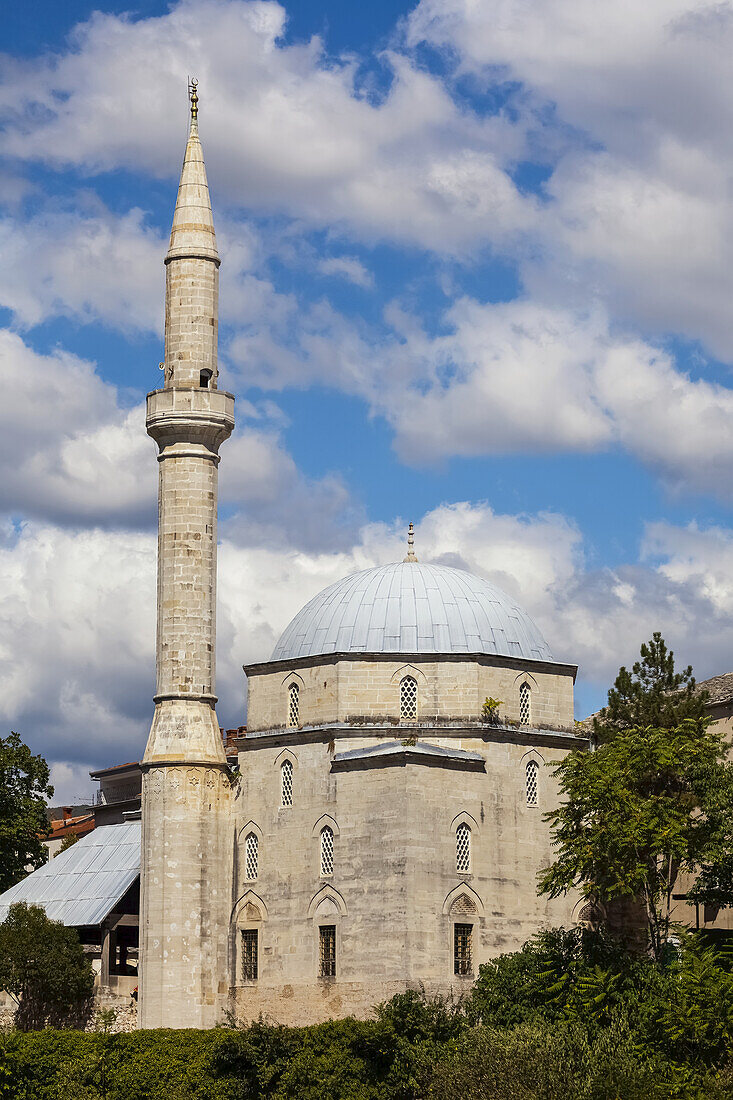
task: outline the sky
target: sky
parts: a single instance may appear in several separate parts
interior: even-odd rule
[[[220,723],[230,728],[245,721],[244,662],[267,659],[280,633],[306,600],[349,572],[402,558],[407,522],[414,521],[419,559],[469,568],[515,596],[538,623],[556,659],[577,663],[576,716],[598,709],[621,664],[630,664],[655,629],[700,679],[733,669],[733,263],[733,2],[606,0],[418,0],[346,4],[332,0],[141,0],[136,5],[28,0],[5,10],[0,80],[0,379],[0,710],[4,732],[14,729],[52,764],[57,803],[90,795],[89,770],[139,758],[150,726],[154,678],[156,460],[144,427],[144,393],[160,385],[165,250],[188,125],[187,78],[199,79],[199,120],[221,256],[220,385],[236,394],[237,431],[221,450],[218,681]]]

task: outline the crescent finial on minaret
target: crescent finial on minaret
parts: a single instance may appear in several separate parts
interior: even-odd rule
[[[414,552],[414,527],[413,523],[409,523],[408,530],[408,551],[407,555],[403,560],[404,563],[417,563],[418,559]]]
[[[194,78],[192,78],[189,83],[189,94],[191,106],[191,124],[193,128],[197,125],[198,105],[198,98],[197,91],[198,81]]]

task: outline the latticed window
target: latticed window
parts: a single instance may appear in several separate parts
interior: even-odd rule
[[[322,876],[328,876],[333,874],[334,866],[334,835],[332,829],[328,826],[324,826],[321,831],[320,836],[320,872]]]
[[[465,823],[460,823],[456,830],[456,869],[458,874],[469,874],[471,865],[471,828]]]
[[[258,878],[258,837],[254,832],[247,835],[245,843],[245,875],[247,880],[252,881]]]
[[[291,761],[286,759],[281,766],[281,804],[283,807],[292,806],[293,802],[293,766]]]
[[[454,973],[461,976],[472,975],[472,936],[473,926],[469,924],[458,924],[454,924]]]
[[[257,929],[248,929],[242,931],[242,942],[243,976],[244,980],[253,981],[258,979],[258,933]]]
[[[411,676],[405,676],[400,683],[400,719],[411,720],[417,719],[417,681]]]
[[[538,797],[538,773],[539,767],[537,761],[531,760],[526,764],[526,776],[525,780],[526,786],[526,804],[532,806],[537,805]]]
[[[321,977],[332,978],[336,976],[336,927],[332,925],[327,926],[321,926],[319,929],[319,973]]]
[[[531,690],[529,684],[523,682],[519,689],[519,715],[520,725],[527,726],[531,725]]]
[[[291,683],[288,690],[288,727],[297,727],[299,724],[299,686],[295,683]]]

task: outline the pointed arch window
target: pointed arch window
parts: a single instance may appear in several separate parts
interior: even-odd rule
[[[249,833],[246,838],[245,843],[245,877],[247,881],[252,881],[256,880],[258,876],[259,846],[258,837],[256,833]]]
[[[529,685],[526,681],[521,684],[519,691],[519,716],[520,726],[531,726],[531,690]]]
[[[288,726],[295,729],[299,724],[299,688],[297,683],[291,683],[288,689]]]
[[[333,874],[334,868],[334,835],[332,829],[328,826],[324,826],[321,831],[320,836],[320,872],[321,876],[329,876]]]
[[[456,828],[456,870],[458,874],[469,874],[471,869],[471,831],[470,827],[467,823],[463,822]]]
[[[293,805],[293,766],[291,760],[285,759],[281,766],[281,806],[288,807]]]
[[[536,806],[538,801],[538,776],[539,766],[536,760],[531,760],[527,762],[525,770],[525,780],[526,802],[527,806]]]
[[[418,699],[417,682],[415,678],[408,675],[403,678],[400,682],[400,718],[403,720],[416,720],[417,716],[417,705]]]

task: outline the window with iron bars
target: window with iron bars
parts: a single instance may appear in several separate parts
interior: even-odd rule
[[[320,836],[320,874],[323,876],[329,876],[333,874],[334,868],[334,835],[332,829],[328,826],[324,826],[321,831]]]
[[[258,838],[255,833],[251,833],[246,837],[245,846],[245,876],[248,881],[253,881],[257,879],[258,875]]]
[[[299,686],[295,683],[291,683],[288,690],[288,726],[295,729],[299,724]]]
[[[472,938],[473,924],[454,924],[454,975],[465,976],[472,974]]]
[[[529,684],[523,682],[519,689],[519,717],[520,725],[525,726],[531,725],[531,690]]]
[[[460,823],[456,830],[456,870],[458,874],[469,874],[471,866],[471,828],[465,823]]]
[[[415,720],[417,717],[417,681],[411,676],[405,676],[400,683],[400,718],[404,720]]]
[[[281,766],[281,805],[285,808],[293,805],[293,766],[291,761],[286,759]]]
[[[336,927],[332,925],[328,926],[321,926],[319,929],[319,973],[321,977],[328,978],[332,978],[336,976]]]
[[[537,805],[538,797],[538,773],[539,767],[537,761],[531,760],[526,763],[525,777],[526,789],[526,801],[527,805],[533,806]]]
[[[253,981],[258,979],[258,929],[247,929],[242,931],[242,941],[243,979],[247,981]]]

